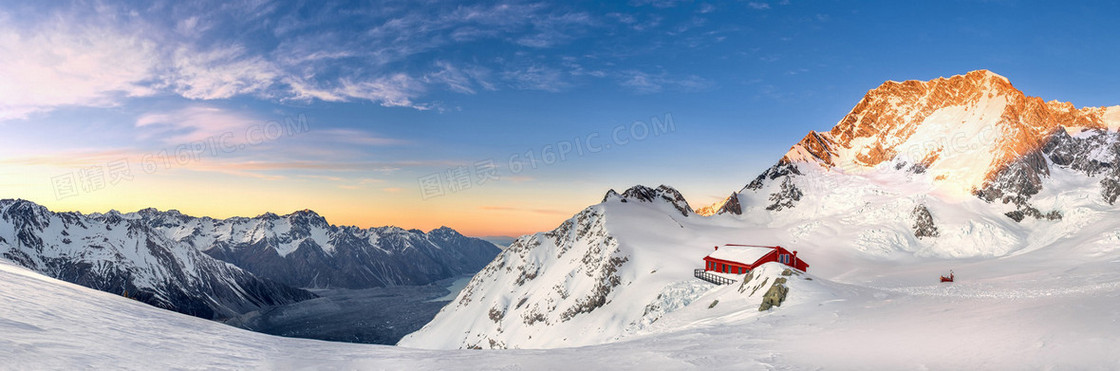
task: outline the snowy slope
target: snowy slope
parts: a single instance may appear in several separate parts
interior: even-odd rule
[[[1076,241],[1078,256],[1094,256],[1046,262],[1063,254],[1039,251],[1003,259],[982,260],[955,266],[959,282],[951,285],[934,282],[940,263],[893,269],[852,277],[870,284],[840,284],[809,273],[787,278],[789,293],[779,308],[758,312],[758,293],[749,294],[754,285],[705,286],[693,304],[673,312],[629,339],[605,345],[544,350],[433,350],[327,342],[277,337],[247,331],[158,309],[118,296],[55,280],[0,260],[0,356],[6,367],[21,369],[70,369],[77,368],[154,369],[178,368],[295,369],[638,369],[678,370],[721,367],[764,369],[1112,369],[1120,366],[1120,355],[1113,350],[1120,337],[1120,312],[1114,304],[1120,299],[1120,251],[1115,248],[1120,232],[1114,230],[1102,236]],[[760,277],[772,279],[782,274],[774,270]],[[888,282],[897,286],[873,287]]]

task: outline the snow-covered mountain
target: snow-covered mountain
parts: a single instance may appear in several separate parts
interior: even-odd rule
[[[309,209],[282,216],[269,213],[253,218],[233,218],[222,220],[203,218],[176,219],[174,213],[155,214],[148,211],[148,218],[154,222],[173,220],[158,227],[176,240],[189,244],[215,258],[232,263],[260,276],[296,287],[313,288],[361,288],[426,284],[442,279],[476,272],[488,263],[501,250],[492,243],[464,236],[450,228],[442,227],[426,233],[417,229],[407,230],[393,226],[364,229],[355,227],[329,225],[324,218]]]
[[[868,92],[855,108],[828,132],[810,132],[773,166],[741,190],[736,204],[766,205],[771,210],[787,209],[798,203],[801,193],[798,179],[804,172],[817,170],[848,175],[861,175],[891,173],[904,174],[932,187],[931,192],[941,198],[963,198],[977,196],[986,201],[1014,205],[1006,214],[1017,221],[1027,217],[1053,220],[1061,217],[1062,210],[1041,210],[1030,201],[1054,169],[1071,170],[1096,180],[1101,188],[1092,190],[1111,205],[1120,193],[1120,133],[1120,106],[1076,109],[1072,104],[1027,96],[1013,87],[1007,79],[989,71],[981,70],[962,75],[928,81],[887,82]],[[719,209],[714,212],[742,213],[732,209]]]
[[[268,305],[288,303],[315,297],[308,292],[291,287],[334,287],[357,288],[424,283],[477,271],[500,250],[488,242],[463,236],[447,227],[427,232],[389,227],[363,229],[330,225],[309,209],[282,216],[269,213],[253,218],[212,219],[187,216],[178,212],[146,209],[133,213],[108,212],[103,214],[53,213],[39,205],[23,200],[0,200],[0,256],[47,275],[108,292],[127,295],[150,304],[206,318],[224,318]]]
[[[455,300],[450,303],[425,328],[402,339],[399,345],[440,348],[549,348],[604,343],[638,332],[657,320],[661,314],[682,307],[706,290],[708,283],[688,279],[702,256],[688,247],[711,246],[725,242],[726,236],[742,234],[731,225],[722,228],[695,214],[678,191],[666,186],[655,188],[635,186],[622,193],[608,191],[602,203],[587,208],[551,231],[521,237],[474,277]]]
[[[1092,263],[1115,252],[1109,245],[1120,232],[1115,203],[1118,182],[1120,107],[1074,109],[1072,105],[1027,97],[1002,77],[987,71],[976,72],[925,82],[888,82],[873,90],[828,133],[810,133],[775,164],[725,200],[693,213],[682,196],[670,187],[634,187],[620,195],[611,190],[600,204],[590,206],[552,231],[521,237],[471,280],[470,285],[425,328],[402,339],[401,345],[436,348],[548,348],[606,343],[646,335],[652,328],[682,321],[677,313],[693,312],[713,287],[691,276],[714,246],[727,243],[776,244],[798,250],[816,275],[851,284],[882,284],[884,275],[914,285],[954,266],[987,265],[1018,258],[1027,272],[1060,256],[1069,267]]]
[[[155,306],[209,319],[228,317],[264,306],[289,303],[312,298],[314,294],[260,278],[233,265],[213,259],[199,250],[173,240],[156,227],[133,215],[115,213],[92,215],[73,213],[54,213],[28,200],[0,200],[0,256],[46,275],[103,291],[127,296]]]

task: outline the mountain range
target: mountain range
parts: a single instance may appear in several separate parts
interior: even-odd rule
[[[225,219],[187,216],[176,211],[146,209],[131,213],[116,212],[85,214],[70,212],[56,213],[27,200],[0,200],[0,256],[51,277],[126,296],[156,306],[209,319],[227,318],[265,307],[286,304],[317,297],[303,288],[364,288],[403,285],[421,285],[479,270],[500,250],[488,242],[464,236],[446,226],[427,232],[390,227],[364,229],[331,225],[315,212],[304,210],[281,216],[269,213],[253,218],[236,217]]]

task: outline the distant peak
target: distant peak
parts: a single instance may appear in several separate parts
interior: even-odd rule
[[[427,233],[430,234],[434,234],[438,236],[450,236],[461,235],[460,233],[452,228],[445,226],[440,227],[432,230]]]
[[[283,216],[283,217],[287,218],[296,217],[300,217],[321,218],[321,216],[316,212],[312,210],[308,209],[304,209],[302,210],[298,210]],[[268,215],[273,213],[266,213],[263,215]]]
[[[329,225],[323,217],[314,211],[309,209],[303,209],[283,216],[283,218],[289,219],[297,223],[301,222],[325,226]]]
[[[738,198],[738,192],[732,192],[729,196],[710,205],[696,209],[696,213],[702,216],[710,216],[720,214],[728,213],[736,215],[741,215],[741,209]]]
[[[666,185],[661,185],[656,188],[652,188],[642,185],[636,185],[619,194],[612,189],[608,191],[604,197],[603,202],[618,200],[622,202],[636,201],[637,202],[654,202],[658,200],[662,200],[671,204],[686,217],[692,210],[683,196],[675,189]]]
[[[601,202],[607,202],[607,201],[612,199],[621,198],[621,195],[618,193],[613,189],[609,189],[603,198]]]

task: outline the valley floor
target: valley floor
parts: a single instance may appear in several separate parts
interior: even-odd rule
[[[961,264],[956,270],[959,283],[936,284],[938,262],[884,273],[879,276],[864,275],[866,282],[838,283],[818,278],[792,285],[789,299],[777,311],[761,312],[726,301],[709,310],[707,303],[733,286],[714,287],[694,304],[662,319],[645,333],[614,344],[545,350],[428,350],[295,339],[265,335],[159,309],[124,298],[55,280],[0,260],[0,359],[5,359],[2,368],[25,369],[97,368],[130,369],[172,368],[391,369],[686,369],[730,367],[738,369],[1047,369],[1115,369],[1120,367],[1120,355],[1114,349],[1120,338],[1120,260],[1107,260],[1075,269],[1024,271],[1032,259],[1016,256]],[[1016,269],[999,271],[1003,263],[1015,263]]]
[[[451,302],[470,276],[444,279],[428,285],[418,286],[398,286],[361,289],[311,289],[319,298],[254,311],[225,321],[226,324],[263,333],[288,337],[370,344],[395,344],[404,336],[419,329],[431,320],[447,302]]]

